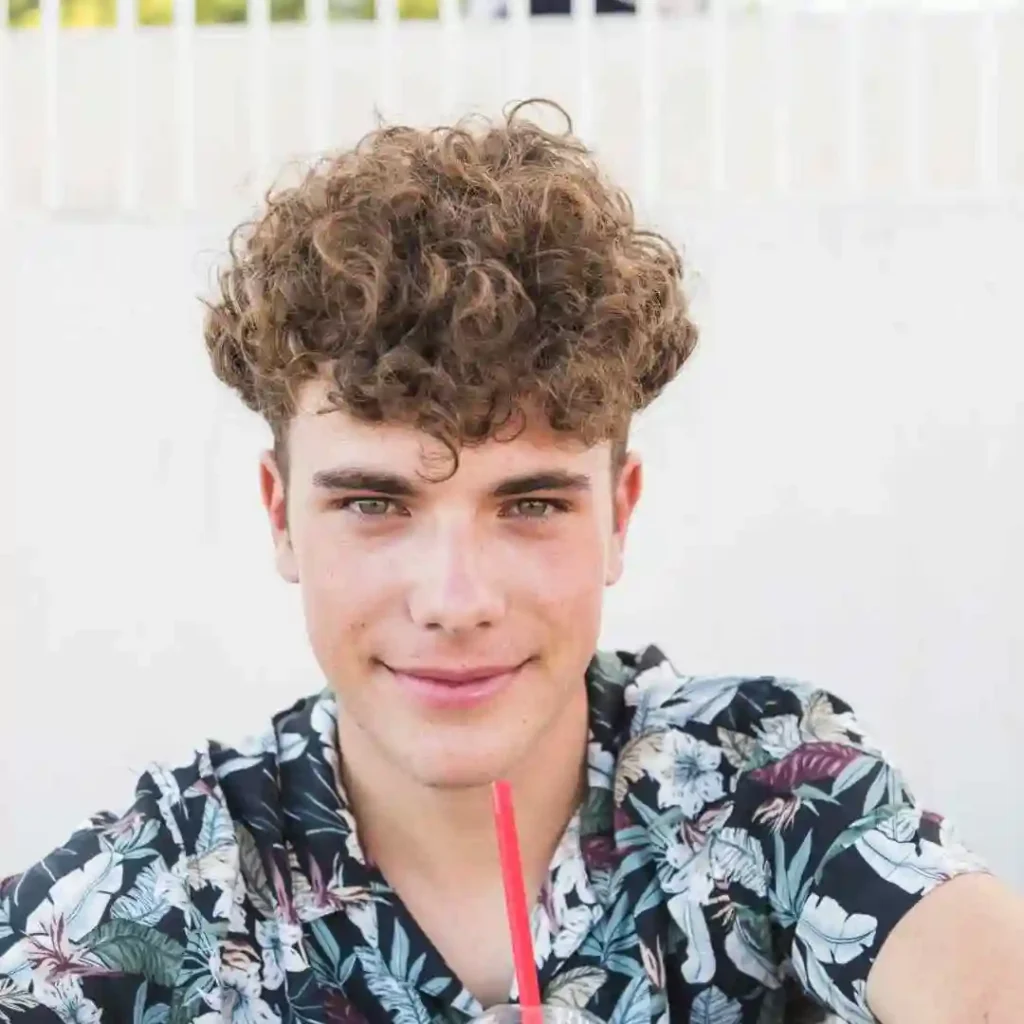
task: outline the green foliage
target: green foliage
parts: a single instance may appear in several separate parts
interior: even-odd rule
[[[66,27],[111,27],[117,24],[117,0],[61,0],[61,24]],[[184,0],[195,4],[196,22],[201,25],[244,23],[247,17],[247,0]],[[373,19],[375,12],[375,0],[329,0],[330,20]],[[172,24],[173,0],[135,0],[140,24],[150,26]],[[10,0],[10,24],[17,28],[30,28],[40,24],[39,0]],[[305,17],[306,0],[270,0],[271,20],[275,22],[303,21]],[[438,0],[399,0],[400,16],[404,19],[433,19],[438,17]]]

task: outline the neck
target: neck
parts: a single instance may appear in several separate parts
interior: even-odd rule
[[[408,874],[413,865],[418,878],[440,889],[492,888],[499,877],[498,860],[490,785],[470,788],[445,788],[425,785],[407,775],[385,757],[371,739],[341,713],[338,726],[343,779],[365,853],[388,877]],[[581,686],[580,696],[506,775],[513,789],[524,872],[530,891],[538,892],[558,843],[581,798],[584,786],[588,721],[586,693]]]

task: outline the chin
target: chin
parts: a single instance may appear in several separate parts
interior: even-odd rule
[[[488,786],[505,775],[509,767],[507,759],[490,756],[465,756],[453,757],[448,754],[443,756],[418,758],[415,764],[410,765],[410,773],[424,786],[437,789],[472,789]]]

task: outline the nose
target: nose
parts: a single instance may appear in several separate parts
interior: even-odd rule
[[[467,524],[450,524],[447,528],[435,530],[412,570],[413,577],[408,599],[409,614],[416,625],[428,630],[453,634],[463,633],[496,625],[505,613],[505,596],[493,564]]]

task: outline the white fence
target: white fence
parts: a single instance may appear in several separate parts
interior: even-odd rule
[[[568,106],[583,137],[597,147],[645,205],[693,195],[908,196],[1004,196],[1024,193],[1024,7],[1014,2],[958,10],[849,4],[839,11],[802,10],[787,2],[748,12],[713,3],[709,14],[660,14],[657,0],[639,0],[637,15],[597,15],[582,1],[568,17],[530,17],[525,0],[512,4],[507,21],[462,17],[459,0],[442,0],[437,22],[398,21],[396,0],[379,0],[377,21],[330,23],[325,0],[309,0],[305,24],[270,24],[268,0],[250,0],[247,25],[196,27],[190,2],[178,2],[172,28],[139,27],[132,3],[123,0],[115,29],[60,29],[58,0],[42,0],[41,29],[0,32],[0,202],[10,208],[141,214],[210,210],[253,198],[285,162],[356,140],[380,113],[387,120],[439,124],[470,110],[496,111],[511,99],[546,94]]]

